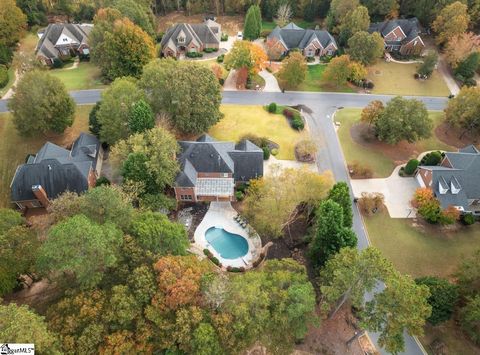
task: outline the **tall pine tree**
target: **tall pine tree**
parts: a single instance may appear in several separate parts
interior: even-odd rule
[[[244,31],[244,38],[249,40],[253,40],[257,39],[260,35],[262,23],[260,6],[256,5],[251,5],[246,14],[245,20]]]

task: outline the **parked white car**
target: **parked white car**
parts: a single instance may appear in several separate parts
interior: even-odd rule
[[[240,30],[237,34],[237,40],[243,40],[243,34]]]

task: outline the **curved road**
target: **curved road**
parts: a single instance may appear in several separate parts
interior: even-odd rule
[[[336,181],[345,181],[350,185],[350,180],[342,150],[336,134],[333,122],[333,118],[336,111],[344,107],[353,107],[364,108],[371,100],[380,100],[384,102],[389,100],[394,96],[383,95],[333,93],[311,93],[301,92],[269,93],[246,91],[238,91],[234,92],[223,92],[223,103],[228,104],[253,105],[263,105],[273,102],[285,105],[299,106],[303,107],[312,138],[319,147],[317,159],[317,164],[320,172],[328,170],[332,171]],[[370,244],[367,233],[362,222],[360,214],[356,205],[354,205],[354,219],[353,228],[358,237],[358,249],[366,248]],[[102,90],[83,90],[70,93],[78,105],[93,104],[100,100]],[[405,333],[405,351],[401,354],[412,355],[425,355],[424,351],[417,339]],[[413,97],[424,102],[428,110],[443,110],[448,102],[448,98],[432,97]],[[0,100],[0,112],[8,112],[6,100]],[[368,332],[371,338],[380,350],[377,343],[379,334]],[[382,348],[381,354],[388,354]],[[367,300],[372,295],[366,295]]]

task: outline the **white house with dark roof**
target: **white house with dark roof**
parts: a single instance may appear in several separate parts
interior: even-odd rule
[[[470,145],[456,152],[446,152],[444,158],[439,166],[420,166],[417,173],[416,178],[421,186],[431,189],[443,208],[450,206],[455,207],[464,213],[472,213],[476,215],[480,215],[480,152],[475,146]]]
[[[403,55],[419,55],[425,47],[425,45],[420,35],[421,31],[421,26],[417,18],[404,19],[393,19],[378,23],[374,23],[370,25],[369,30],[370,33],[376,32],[380,33],[384,40],[386,52],[398,52]]]
[[[221,25],[211,19],[207,19],[204,23],[198,24],[193,24],[181,23],[169,28],[162,38],[161,45],[161,52],[164,57],[173,57],[177,58],[182,54],[189,52],[200,52],[207,48],[212,48],[219,49],[221,38]]]
[[[327,30],[320,30],[304,29],[292,23],[289,24],[281,28],[278,26],[271,32],[267,39],[275,41],[283,50],[283,54],[287,54],[291,49],[299,49],[303,55],[307,57],[331,55],[335,54],[338,49],[338,45],[332,35]]]
[[[181,170],[176,179],[174,188],[177,201],[234,201],[234,188],[236,184],[247,182],[252,179],[263,176],[263,150],[248,140],[244,140],[237,144],[231,142],[217,141],[208,135],[203,135],[196,141],[183,141],[179,142],[181,149],[178,159]]]
[[[90,53],[88,37],[93,27],[93,24],[80,24],[61,23],[57,24],[49,24],[47,28],[39,32],[38,34],[40,38],[36,48],[36,55],[45,65],[52,65],[55,59],[63,59],[68,58],[73,55],[87,55]]]

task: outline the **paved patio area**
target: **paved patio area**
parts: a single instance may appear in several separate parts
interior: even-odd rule
[[[211,202],[209,209],[204,218],[194,233],[194,243],[190,251],[201,252],[206,248],[210,250],[215,257],[217,257],[223,266],[243,267],[248,268],[257,258],[261,251],[262,244],[260,238],[257,233],[253,231],[249,233],[249,226],[244,229],[233,219],[237,214],[236,210],[232,207],[230,202]],[[249,249],[245,256],[235,259],[224,259],[219,254],[208,242],[205,237],[206,231],[212,227],[223,228],[225,231],[239,235],[243,237],[247,240]]]
[[[351,184],[354,196],[357,197],[361,197],[361,192],[366,192],[371,193],[375,192],[384,194],[385,199],[385,203],[391,218],[414,218],[416,215],[415,210],[410,206],[410,201],[413,197],[415,190],[420,187],[417,181],[414,177],[401,177],[397,174],[401,166],[397,166],[390,177],[382,179],[352,179]]]

